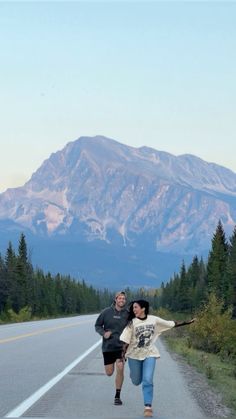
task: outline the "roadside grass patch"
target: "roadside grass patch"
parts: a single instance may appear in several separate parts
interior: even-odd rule
[[[236,417],[236,365],[231,359],[223,359],[219,355],[205,352],[191,347],[189,337],[184,335],[179,337],[179,331],[175,330],[167,333],[164,339],[170,350],[184,357],[189,365],[193,366],[198,372],[202,373],[207,377],[209,385],[222,394],[223,401],[225,405],[234,410]]]

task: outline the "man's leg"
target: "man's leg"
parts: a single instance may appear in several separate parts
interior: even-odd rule
[[[115,380],[116,390],[114,402],[115,405],[122,405],[122,401],[120,399],[120,393],[124,378],[124,364],[123,360],[119,359],[121,358],[121,351],[114,351],[116,352],[104,353],[103,352],[105,371],[107,376],[111,376],[113,374],[115,367],[115,363],[116,365],[116,376]]]
[[[116,362],[116,377],[115,381],[116,387],[117,389],[121,389],[124,379],[124,361],[119,359],[117,359]]]
[[[121,402],[120,395],[122,386],[124,379],[124,361],[120,359],[117,359],[116,362],[116,377],[115,379],[116,391],[114,403],[116,405],[122,405],[122,400]]]
[[[114,364],[107,364],[109,365],[105,365],[105,371],[107,376],[111,376],[113,374],[114,370]]]

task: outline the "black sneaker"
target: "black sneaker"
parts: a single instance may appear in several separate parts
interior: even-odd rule
[[[114,401],[114,405],[122,405],[123,404],[120,398],[119,397],[115,397]]]

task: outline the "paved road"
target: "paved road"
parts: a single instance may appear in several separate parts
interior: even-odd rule
[[[133,418],[137,419],[143,417],[143,405],[142,400],[141,387],[136,387],[131,384],[128,375],[128,367],[127,365],[125,383],[123,388],[122,397],[124,404],[123,406],[114,406],[113,403],[114,392],[113,387],[114,377],[109,378],[104,375],[101,355],[100,350],[96,350],[85,360],[71,371],[67,376],[32,408],[23,417],[55,417],[88,419],[113,418]],[[155,379],[155,401],[154,406],[155,418],[162,419],[205,419],[204,415],[187,388],[183,378],[178,369],[179,368],[162,346],[162,357],[158,364]]]
[[[128,368],[126,364],[126,375],[122,394],[123,406],[113,406],[114,388],[114,377],[107,377],[104,373],[100,345],[85,356],[87,350],[95,345],[99,341],[99,337],[94,331],[94,321],[97,316],[81,316],[68,319],[61,319],[17,325],[4,326],[0,327],[0,349],[1,353],[0,364],[1,373],[0,378],[0,416],[37,418],[41,417],[52,418],[107,419],[125,418],[130,419],[137,419],[142,417],[143,411],[141,388],[132,385],[128,376]],[[206,419],[205,415],[189,390],[179,367],[166,350],[161,342],[157,342],[161,352],[161,358],[157,363],[155,378],[155,387],[154,410],[156,419]],[[49,382],[62,371],[65,371],[60,380],[46,392],[33,405],[31,397],[31,407],[24,408],[21,414],[15,408]]]
[[[93,327],[96,317],[95,315],[40,321],[0,326],[0,417],[4,416],[63,370],[95,343],[99,337]]]

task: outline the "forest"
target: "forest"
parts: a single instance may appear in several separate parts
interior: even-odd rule
[[[99,291],[92,287],[87,285],[84,280],[78,281],[69,276],[64,276],[60,274],[53,275],[49,272],[45,273],[39,268],[33,268],[31,261],[29,259],[25,234],[20,235],[17,253],[13,248],[10,241],[4,257],[0,256],[0,321],[4,322],[13,321],[21,321],[33,319],[98,312],[103,307],[110,303],[111,295],[107,290]]]
[[[33,267],[29,257],[25,235],[20,235],[17,252],[14,250],[10,241],[5,256],[0,256],[0,321],[6,321],[27,320],[37,318],[45,318],[54,316],[69,315],[98,312],[103,308],[112,303],[113,297],[113,292],[107,289],[99,290],[86,284],[84,280],[79,281],[69,276],[59,274],[44,273],[42,269]],[[187,268],[183,260],[179,273],[175,273],[166,284],[162,283],[161,288],[153,289],[141,289],[134,291],[127,288],[128,301],[138,297],[148,298],[153,310],[162,308],[174,313],[183,313],[190,314],[195,313],[206,305],[213,296],[220,305],[222,313],[228,311],[232,318],[236,318],[236,226],[232,235],[227,241],[221,221],[220,220],[212,239],[211,247],[207,262],[195,255],[191,263]]]
[[[205,303],[208,301],[210,295],[214,294],[216,298],[222,301],[224,309],[231,308],[233,317],[236,317],[236,226],[232,235],[227,242],[221,221],[220,220],[212,239],[211,247],[207,261],[205,262],[197,256],[194,257],[190,266],[186,269],[184,260],[179,273],[174,275],[167,284],[162,283],[160,296],[158,304],[159,306],[167,308],[171,311],[178,312],[194,312]]]

